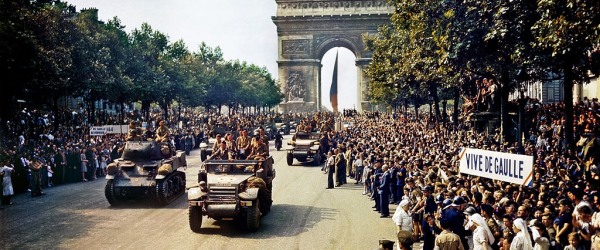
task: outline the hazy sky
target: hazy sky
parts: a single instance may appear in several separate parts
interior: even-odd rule
[[[99,0],[66,0],[71,4],[75,5],[78,9],[94,7],[99,10],[99,19],[105,21],[117,16],[126,27],[127,32],[140,27],[143,22],[149,23],[152,28],[168,35],[172,42],[181,39],[186,43],[190,51],[196,51],[200,43],[204,42],[211,47],[220,47],[226,60],[232,60],[239,59],[268,69],[276,80],[278,79],[277,66],[277,36],[276,27],[270,18],[276,14],[276,5],[275,0],[220,0],[216,1],[198,0]],[[339,49],[340,55],[339,59],[338,96],[339,108],[353,108],[357,101],[357,74],[354,55],[347,49]],[[330,108],[329,95],[336,49],[332,49],[323,57],[322,88],[322,104]]]

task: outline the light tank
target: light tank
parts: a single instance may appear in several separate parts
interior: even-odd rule
[[[167,205],[185,192],[186,176],[184,172],[177,170],[187,165],[184,151],[174,151],[168,144],[151,141],[127,141],[124,147],[121,158],[115,160],[107,166],[107,182],[105,188],[105,195],[107,200],[111,205],[115,206],[125,201],[139,199],[150,199],[156,202],[160,205]]]

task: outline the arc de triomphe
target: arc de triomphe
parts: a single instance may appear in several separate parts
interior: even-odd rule
[[[277,4],[277,13],[272,19],[277,27],[278,39],[278,72],[280,84],[285,97],[281,105],[284,112],[304,112],[317,111],[321,106],[321,59],[328,50],[335,47],[344,47],[355,53],[357,70],[359,111],[365,109],[369,109],[369,103],[366,96],[367,80],[364,76],[363,71],[371,59],[371,52],[366,50],[362,40],[362,34],[367,33],[375,34],[380,25],[387,24],[394,9],[384,0],[275,0]],[[343,87],[344,83],[338,82],[338,89]],[[338,95],[338,99],[345,98]]]

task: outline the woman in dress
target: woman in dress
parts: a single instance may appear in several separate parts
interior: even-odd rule
[[[528,232],[527,225],[525,221],[520,218],[517,218],[513,223],[513,229],[516,234],[510,246],[510,250],[533,250],[533,247],[530,236]]]
[[[11,198],[13,194],[14,196],[14,190],[12,184],[11,177],[11,173],[14,172],[14,168],[10,165],[8,160],[7,160],[3,162],[3,166],[0,169],[0,176],[2,176],[2,189],[3,195],[2,200],[2,204],[7,205],[12,205]]]
[[[469,217],[471,225],[470,229],[473,230],[473,250],[491,250],[491,246],[494,242],[494,237],[486,222],[485,218],[483,218],[480,214],[476,213]]]

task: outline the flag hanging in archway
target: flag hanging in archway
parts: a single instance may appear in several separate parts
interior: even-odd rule
[[[333,73],[332,82],[329,95],[331,104],[334,112],[338,112],[338,103],[337,88],[338,82],[337,84],[338,75],[337,77],[338,65],[338,54],[336,51],[336,56],[334,68]]]

